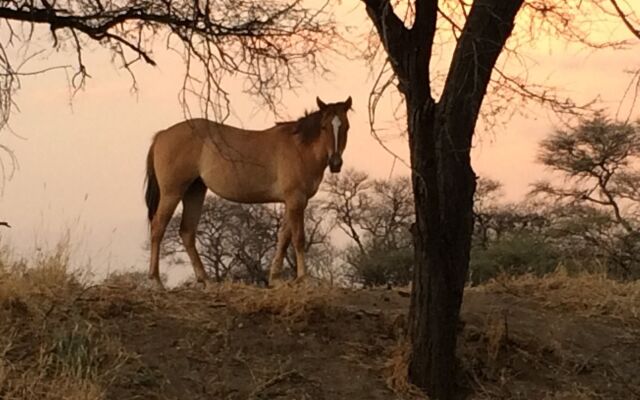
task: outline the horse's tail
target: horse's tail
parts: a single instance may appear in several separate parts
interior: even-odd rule
[[[146,165],[146,188],[145,199],[148,210],[148,216],[149,222],[151,222],[158,208],[160,197],[160,191],[154,167],[154,159],[153,155],[154,143],[152,143],[149,150]]]

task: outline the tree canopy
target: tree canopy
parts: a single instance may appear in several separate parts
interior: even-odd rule
[[[13,99],[24,78],[58,68],[66,69],[70,76],[70,84],[74,92],[83,87],[91,72],[85,56],[93,44],[109,52],[115,67],[127,70],[132,80],[132,87],[136,90],[136,64],[141,62],[155,67],[157,52],[168,50],[182,58],[184,67],[183,74],[174,78],[182,82],[179,100],[186,113],[191,114],[188,104],[199,104],[198,114],[211,115],[222,121],[228,116],[230,101],[227,86],[231,80],[244,82],[244,91],[274,110],[284,90],[299,85],[303,75],[324,71],[320,52],[326,49],[327,40],[335,35],[334,17],[326,11],[327,4],[310,6],[301,0],[286,2],[274,0],[225,0],[221,1],[193,0],[2,0],[0,7],[0,131],[4,129],[17,105]],[[49,65],[41,69],[31,69],[32,60],[45,51],[29,44],[35,41],[49,44],[53,50],[68,49],[75,55],[68,65]],[[10,148],[0,144],[0,167],[3,179],[12,173],[16,160]]]

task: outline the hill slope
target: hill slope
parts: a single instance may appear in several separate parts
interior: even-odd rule
[[[288,286],[269,290],[226,284],[203,290],[185,288],[162,293],[145,289],[123,279],[96,286],[83,286],[67,273],[62,262],[52,257],[29,269],[0,264],[0,399],[383,399],[419,397],[403,379],[406,373],[405,316],[409,301],[406,292],[391,290],[345,290]],[[542,279],[526,277],[467,290],[463,312],[464,327],[460,335],[460,356],[464,373],[457,379],[472,399],[640,399],[640,284],[623,285],[595,276],[571,278],[558,274]]]

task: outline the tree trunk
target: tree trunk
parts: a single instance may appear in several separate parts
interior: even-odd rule
[[[415,249],[415,271],[410,314],[410,329],[412,352],[409,369],[409,379],[436,399],[452,399],[456,391],[456,333],[468,269],[473,223],[473,197],[476,185],[476,178],[470,163],[471,142],[480,108],[495,62],[513,28],[513,20],[523,1],[475,0],[454,54],[442,97],[437,104],[430,97],[413,91],[417,86],[412,84],[406,93],[414,196],[416,210]]]
[[[440,101],[436,104],[431,94],[429,70],[438,12],[438,0],[415,0],[415,14],[413,26],[409,28],[397,17],[389,0],[363,0],[398,80],[398,85],[406,100],[416,219],[414,232],[415,270],[410,313],[409,330],[412,348],[409,370],[409,380],[423,389],[434,399],[448,400],[454,397],[456,377],[456,330],[468,268],[473,219],[473,196],[475,189],[475,176],[470,164],[471,141],[481,105],[496,61],[512,31],[514,19],[524,0],[474,0],[456,47]]]
[[[410,143],[414,170],[412,175],[416,212],[414,289],[412,293],[410,316],[410,334],[413,347],[408,379],[438,399],[450,399],[455,391],[456,373],[456,331],[469,262],[469,256],[473,224],[473,196],[475,189],[475,176],[470,164],[469,152],[455,146],[444,122],[449,116],[443,114],[439,106],[416,109],[409,102],[408,109],[415,117]]]

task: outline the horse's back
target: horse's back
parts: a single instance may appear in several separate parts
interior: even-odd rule
[[[175,174],[178,180],[190,182],[199,177],[203,180],[209,189],[220,196],[233,201],[250,203],[280,201],[282,196],[278,183],[278,137],[274,131],[251,131],[203,119],[193,119],[178,123],[163,131],[158,133],[155,144],[157,153],[163,154],[157,164],[163,164],[163,168],[167,170],[167,174]]]

